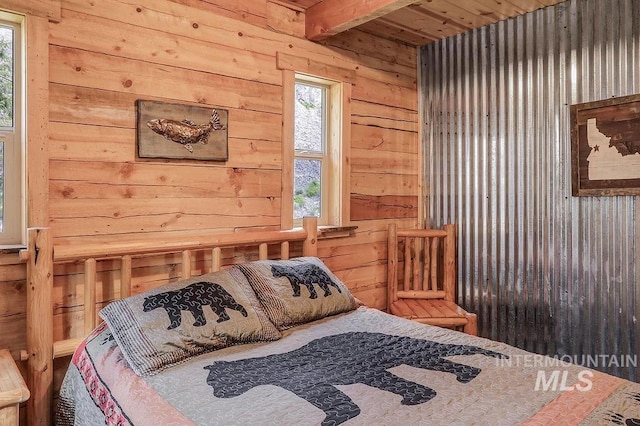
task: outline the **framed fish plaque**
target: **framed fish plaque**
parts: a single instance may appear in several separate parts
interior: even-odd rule
[[[228,161],[228,111],[223,109],[205,107],[145,100],[137,100],[137,152],[139,158],[186,159],[222,161]]]

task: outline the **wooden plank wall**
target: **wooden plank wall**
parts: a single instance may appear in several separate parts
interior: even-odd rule
[[[319,243],[319,254],[367,305],[384,308],[386,301],[386,229],[388,221],[395,218],[402,227],[417,224],[418,186],[418,133],[416,49],[353,30],[317,45],[304,39],[304,13],[267,0],[148,0],[134,3],[123,0],[63,0],[60,18],[49,23],[49,194],[48,213],[55,243],[76,243],[130,239],[157,239],[167,235],[279,228],[280,218],[282,75],[276,68],[277,51],[356,71],[352,94],[351,142],[351,224],[359,226],[354,237],[324,240]],[[142,161],[135,158],[135,99],[149,99],[229,109],[229,159],[228,163],[180,161]],[[19,349],[25,347],[25,271],[15,254],[0,255],[0,348]],[[76,320],[82,316],[82,268],[77,264],[58,269],[54,281],[55,337],[82,335]],[[134,292],[179,276],[176,258],[138,260],[133,273]],[[106,262],[98,267],[103,281],[117,277],[117,266]],[[115,296],[115,289],[98,287],[98,299],[104,302]],[[196,268],[204,268],[205,258],[198,258]]]

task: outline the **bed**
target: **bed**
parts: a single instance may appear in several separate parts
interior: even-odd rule
[[[316,223],[307,222],[303,231],[214,238],[208,242],[165,244],[165,249],[181,249],[185,263],[182,280],[140,294],[126,295],[100,311],[101,322],[89,311],[88,337],[79,340],[33,344],[29,351],[73,354],[58,399],[56,424],[216,425],[227,424],[329,425],[348,424],[448,424],[637,424],[640,420],[640,385],[555,359],[535,355],[501,343],[442,328],[420,324],[360,305],[347,289],[315,255]],[[30,243],[30,283],[45,278],[53,262],[71,258],[71,253],[47,254],[47,239],[40,236]],[[220,269],[220,247],[258,244],[260,259]],[[191,252],[195,249],[211,250],[212,267],[209,274],[190,276]],[[124,278],[131,258],[155,251],[148,248],[133,253],[120,247],[102,255],[123,257]],[[92,284],[91,274],[97,254],[90,255],[74,254],[87,262],[87,286]],[[301,242],[302,256],[289,259],[289,243]],[[29,416],[46,416],[41,401],[34,401]],[[31,392],[46,396],[52,385],[45,389],[37,382]],[[267,254],[268,245],[278,246],[278,260]],[[49,259],[44,266],[35,261],[35,255]],[[31,360],[30,369],[42,368]]]

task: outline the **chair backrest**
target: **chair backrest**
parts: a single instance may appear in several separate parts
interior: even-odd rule
[[[407,298],[430,299],[442,299],[455,302],[456,294],[456,226],[452,224],[444,225],[442,229],[398,229],[396,223],[390,223],[388,230],[388,307],[399,299]],[[401,274],[399,271],[401,263],[403,265]]]

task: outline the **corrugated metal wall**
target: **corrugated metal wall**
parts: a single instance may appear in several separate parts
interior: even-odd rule
[[[459,224],[460,302],[479,316],[481,335],[535,352],[576,357],[597,356],[598,369],[634,380],[640,380],[640,369],[616,364],[631,364],[640,353],[637,319],[640,315],[637,273],[635,201],[633,197],[571,197],[569,104],[640,93],[640,0],[571,0],[555,6],[453,37],[421,48],[421,84],[425,132],[426,180],[429,184],[429,221],[434,227],[450,221]]]

